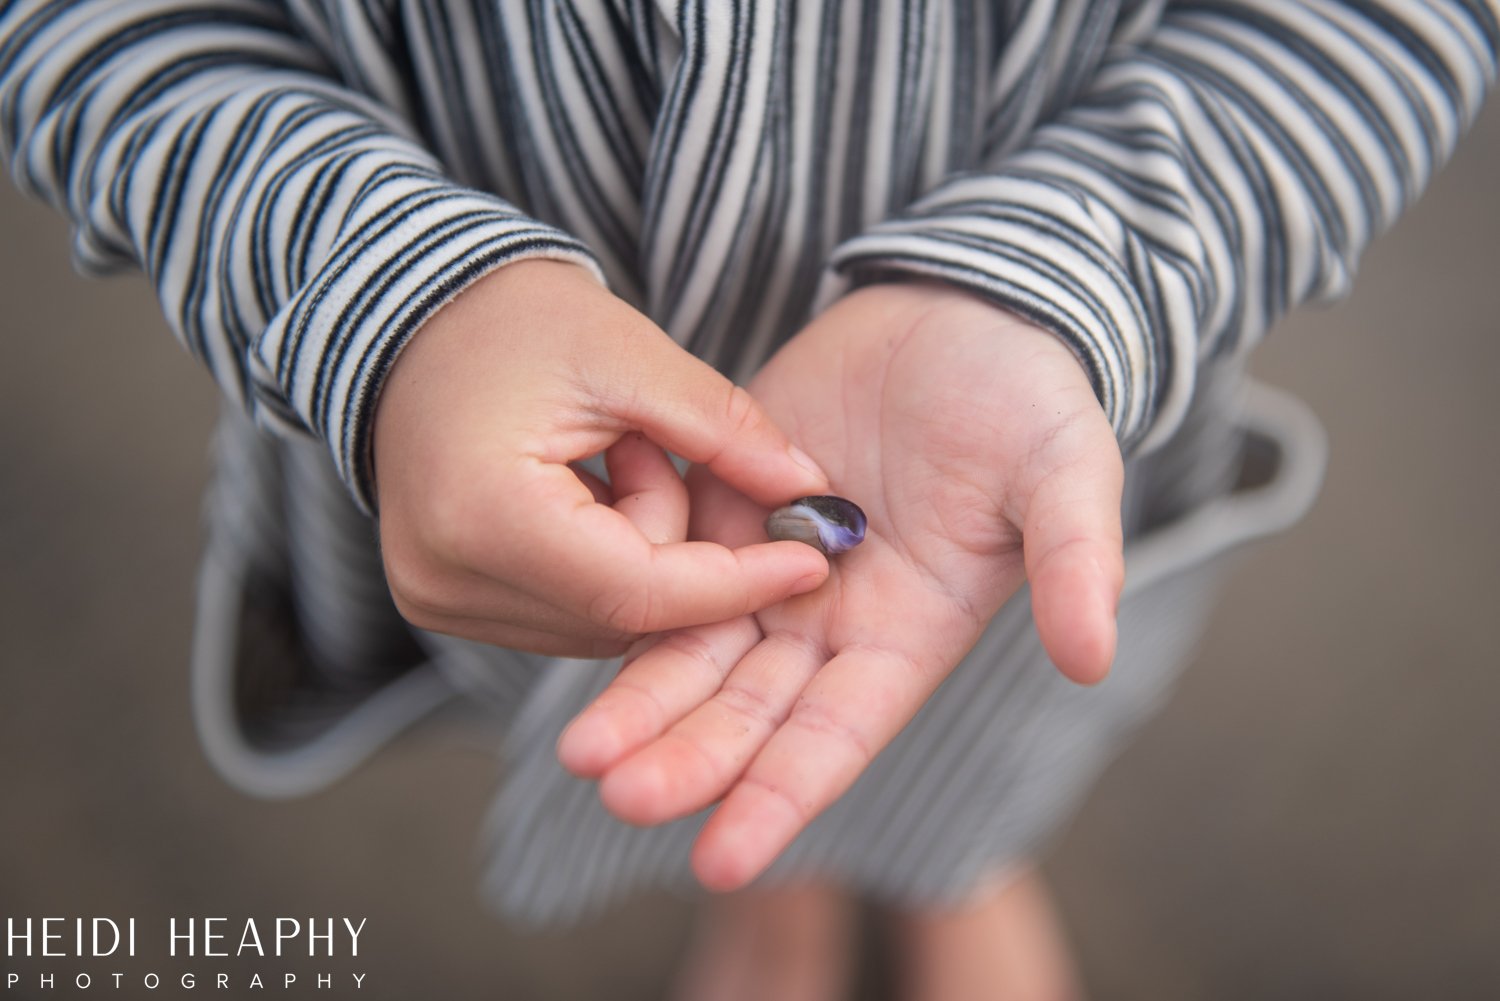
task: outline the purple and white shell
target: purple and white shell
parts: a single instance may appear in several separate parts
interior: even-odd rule
[[[770,514],[765,523],[767,534],[775,541],[799,541],[817,548],[826,555],[836,555],[852,549],[864,540],[867,524],[866,516],[858,506],[845,498],[827,495],[800,498]]]

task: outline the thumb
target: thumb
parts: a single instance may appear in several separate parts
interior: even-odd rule
[[[1124,576],[1121,523],[1122,463],[1111,438],[1110,448],[1097,450],[1096,456],[1059,468],[1040,482],[1029,501],[1024,524],[1024,549],[1026,572],[1032,591],[1033,613],[1038,633],[1052,661],[1067,678],[1084,685],[1103,681],[1113,660],[1117,641],[1116,612]]]
[[[616,416],[646,433],[654,442],[692,462],[706,466],[716,477],[762,505],[775,506],[795,497],[828,492],[828,478],[815,461],[795,446],[749,393],[663,335],[651,341],[650,357],[640,359],[652,374],[649,391],[635,393],[619,407]]]

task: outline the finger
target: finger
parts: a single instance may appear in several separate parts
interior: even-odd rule
[[[766,541],[765,524],[767,509],[720,480],[703,466],[695,465],[688,470],[685,481],[690,493],[691,503],[688,533],[690,538],[709,540],[734,549]]]
[[[653,368],[652,393],[638,393],[617,401],[620,418],[646,432],[656,443],[693,462],[704,464],[727,483],[766,506],[777,506],[795,497],[828,492],[828,479],[817,463],[792,444],[749,393],[668,340],[653,341],[649,362]]]
[[[694,812],[721,798],[790,714],[799,694],[828,659],[828,653],[818,646],[777,635],[763,640],[736,666],[720,690],[660,737],[609,771],[600,786],[600,797],[612,814],[630,823],[645,825],[660,824]]]
[[[591,635],[586,631],[560,633],[534,629],[487,619],[449,616],[421,628],[434,632],[505,648],[559,657],[606,660],[621,656],[628,650],[634,637],[604,634]]]
[[[700,882],[711,890],[732,890],[746,885],[764,870],[816,816],[842,795],[931,695],[943,676],[935,664],[883,650],[843,651],[819,672],[791,713],[708,820],[694,848],[692,863]]]
[[[731,549],[709,542],[684,542],[653,546],[622,513],[594,502],[575,476],[562,465],[540,464],[502,502],[505,508],[488,519],[505,526],[505,531],[487,531],[449,546],[450,551],[470,554],[472,569],[505,581],[513,581],[540,599],[621,634],[641,634],[728,620],[820,586],[828,572],[827,558],[810,547],[789,541]]]
[[[591,503],[564,508],[545,547],[515,545],[529,536],[524,530],[506,536],[505,562],[532,570],[531,577],[576,592],[572,602],[557,602],[586,618],[627,633],[646,633],[722,621],[751,612],[818,586],[828,576],[827,558],[810,547],[794,543],[766,543],[733,549],[703,541],[651,545],[625,516],[610,508]],[[520,521],[543,516],[517,512]]]
[[[1032,591],[1033,614],[1039,636],[1051,660],[1066,677],[1081,684],[1095,684],[1107,675],[1116,650],[1116,612],[1124,578],[1123,549],[1120,513],[1123,476],[1116,449],[1113,462],[1107,453],[1096,460],[1064,468],[1041,482],[1028,504],[1023,533],[1026,570]]]
[[[593,638],[631,639],[620,630],[611,630],[520,587],[471,570],[431,564],[418,568],[406,563],[386,567],[390,592],[401,615],[419,628],[477,639],[486,639],[474,633],[474,625],[481,622],[537,632]]]
[[[687,488],[667,454],[642,434],[634,431],[623,436],[606,451],[605,457],[615,501],[613,507],[627,517],[651,543],[681,542],[686,538],[689,506]]]
[[[593,473],[583,467],[581,463],[568,463],[569,467],[577,478],[588,488],[596,503],[608,505],[613,505],[614,499],[610,485]]]
[[[722,621],[755,612],[821,586],[829,574],[827,557],[800,542],[772,542],[732,549],[710,542],[685,542],[654,547],[651,560],[643,567],[618,566],[616,580],[625,581],[625,590],[601,596],[592,606],[605,612],[595,620],[633,632],[646,633]]]
[[[667,633],[653,639],[652,646],[625,664],[618,676],[564,731],[558,743],[558,759],[571,773],[583,778],[596,778],[625,757],[652,740],[718,691],[725,676],[762,637],[753,617],[743,616],[729,621]]]

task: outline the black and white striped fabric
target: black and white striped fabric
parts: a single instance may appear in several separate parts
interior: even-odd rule
[[[0,142],[14,177],[73,221],[77,260],[92,271],[139,265],[155,284],[173,331],[262,429],[320,440],[331,465],[309,464],[307,444],[229,446],[212,508],[238,567],[270,566],[287,581],[321,658],[355,657],[379,605],[357,512],[372,507],[368,457],[374,400],[395,356],[431,312],[488,269],[537,255],[582,262],[694,352],[743,379],[820,307],[860,282],[931,276],[974,290],[1051,328],[1078,353],[1127,454],[1163,456],[1132,467],[1157,492],[1206,501],[1195,468],[1224,489],[1234,473],[1203,444],[1202,426],[1230,411],[1203,402],[1277,317],[1294,305],[1343,293],[1363,247],[1413,199],[1474,116],[1496,72],[1497,0],[304,0],[0,0]],[[981,870],[1034,844],[1140,709],[1107,694],[1045,718],[1052,733],[1099,733],[1097,754],[1073,745],[984,746],[983,704],[1035,735],[1048,684],[1033,678],[949,702],[970,724],[935,708],[912,726],[873,793],[853,795],[830,812],[848,852],[788,856],[898,897],[949,895]],[[496,814],[494,887],[510,909],[541,918],[573,914],[644,874],[686,865],[667,835],[618,832],[581,806],[588,789],[548,772],[523,741],[545,742],[590,689],[533,664],[514,691],[517,767]],[[1012,666],[983,677],[1021,678],[1036,660],[1020,602],[1003,612],[988,650]],[[960,798],[984,805],[953,832],[868,822],[868,810],[953,817]],[[1153,609],[1191,628],[1192,589]],[[1144,644],[1141,663],[1174,661],[1181,644]],[[950,795],[933,814],[936,774],[922,762],[942,762]],[[574,816],[567,839],[526,828]],[[881,844],[903,830],[926,847]],[[329,496],[334,475],[353,501]],[[959,768],[961,748],[985,763]]]
[[[307,427],[329,444],[342,475],[368,505],[366,455],[374,396],[398,349],[431,311],[481,272],[520,257],[541,255],[595,262],[614,288],[697,353],[742,374],[821,303],[853,283],[893,273],[942,275],[1039,319],[1075,345],[1126,448],[1175,428],[1202,360],[1241,351],[1290,305],[1343,292],[1361,248],[1415,195],[1473,116],[1494,73],[1497,8],[1492,0],[995,0],[696,0],[286,0],[13,0],[0,6],[0,133],[15,176],[74,220],[78,259],[94,270],[138,263],[154,280],[174,330],[232,397],[273,427]]]

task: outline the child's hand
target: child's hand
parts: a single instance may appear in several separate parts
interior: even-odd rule
[[[798,456],[749,395],[697,360],[576,265],[544,260],[509,264],[475,283],[434,315],[400,355],[382,391],[375,420],[375,473],[382,549],[394,600],[415,625],[510,647],[563,655],[610,656],[638,634],[734,618],[822,584],[828,570],[823,556],[796,542],[730,548],[711,542],[686,542],[688,491],[661,448],[703,464],[737,489],[767,505],[826,488],[826,479],[805,456]],[[605,450],[612,484],[605,484],[568,464]]]
[[[1048,653],[1066,676],[1087,684],[1105,676],[1116,646],[1114,617],[1123,571],[1120,513],[1122,462],[1116,440],[1080,364],[1056,337],[978,299],[935,285],[892,285],[866,288],[835,304],[782,350],[749,387],[773,417],[828,469],[834,490],[864,507],[870,527],[864,544],[837,558],[827,586],[734,622],[673,633],[634,660],[561,738],[559,757],[576,774],[602,777],[601,796],[612,812],[633,823],[658,824],[724,800],[699,837],[693,864],[703,883],[718,890],[740,887],[764,869],[817,814],[839,797],[925,702],[973,644],[1004,601],[1030,580],[1037,628]],[[765,507],[700,470],[693,473],[693,534],[737,546],[764,538]]]

